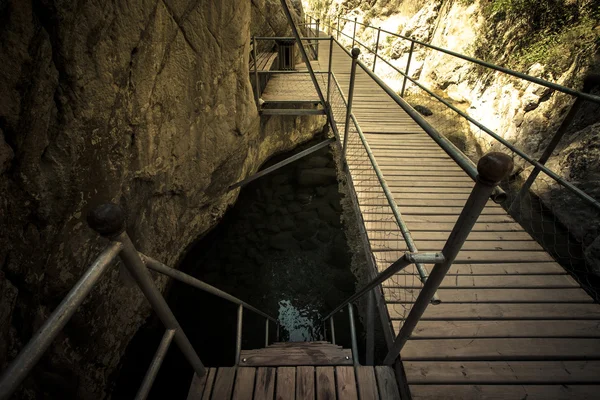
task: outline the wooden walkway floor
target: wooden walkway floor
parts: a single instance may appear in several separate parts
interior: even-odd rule
[[[600,399],[600,308],[560,266],[498,205],[490,201],[438,292],[442,304],[430,305],[401,354],[412,399]],[[353,110],[420,251],[440,251],[473,186],[473,182],[435,142],[359,67],[357,75]],[[349,133],[348,161],[376,265],[381,270],[400,257],[407,249],[357,134]],[[393,328],[396,334],[422,285],[412,267],[384,283],[384,295]],[[350,57],[334,43],[333,71],[346,95],[350,74]],[[321,42],[321,70],[327,70],[328,42]],[[339,128],[343,128],[343,117],[332,95],[332,105]]]
[[[187,400],[223,400],[227,399],[240,400],[337,400],[400,400],[392,368],[382,366],[372,367],[360,366],[356,367],[348,366],[324,367],[299,366],[297,367],[261,367],[257,368],[239,367],[210,368],[205,376],[201,378],[194,377]]]

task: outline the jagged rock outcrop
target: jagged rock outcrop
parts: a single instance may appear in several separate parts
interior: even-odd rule
[[[109,200],[124,205],[128,214],[128,231],[139,250],[173,266],[186,248],[199,234],[213,227],[239,193],[226,188],[256,170],[266,158],[308,139],[321,127],[315,120],[273,118],[260,124],[248,76],[251,3],[243,1],[142,0],[93,2],[23,1],[0,1],[0,135],[0,190],[3,194],[0,210],[0,369],[13,358],[107,243],[86,226],[85,217],[90,209]],[[19,398],[52,397],[94,399],[106,398],[113,373],[130,338],[151,311],[137,288],[119,280],[118,268],[112,267],[22,387]],[[270,4],[269,15],[282,21],[274,2],[255,2],[255,11]],[[156,277],[156,284],[163,290],[167,279]]]

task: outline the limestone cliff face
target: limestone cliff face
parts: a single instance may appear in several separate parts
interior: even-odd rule
[[[2,193],[0,209],[0,369],[24,345],[107,243],[88,228],[84,219],[90,208],[109,200],[124,205],[128,214],[128,231],[138,249],[172,266],[195,238],[215,225],[227,207],[235,201],[238,191],[227,192],[228,186],[255,171],[266,158],[310,138],[319,125],[313,121],[272,119],[261,126],[248,76],[250,26],[253,7],[249,1],[138,0],[93,2],[25,1],[0,1],[0,189]],[[150,311],[138,288],[123,282],[115,266],[103,278],[29,378],[19,396],[29,398],[60,394],[61,398],[99,399],[106,396],[110,379],[129,340]],[[157,286],[164,288],[167,280],[156,276]],[[265,2],[252,4],[258,12]],[[268,9],[273,17],[282,10]]]

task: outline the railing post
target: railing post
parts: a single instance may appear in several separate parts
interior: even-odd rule
[[[269,318],[265,319],[265,347],[269,346]]]
[[[277,322],[276,327],[276,341],[279,342],[280,338],[280,324],[281,323]]]
[[[348,306],[349,319],[351,338],[351,345],[352,349],[353,361],[354,365],[359,365],[358,350],[356,333],[355,328],[355,323],[354,312],[352,303],[349,303]]]
[[[255,91],[255,100],[256,106],[258,111],[260,111],[260,107],[259,100],[260,96],[259,92],[260,88],[258,73],[257,66],[257,53],[256,49],[257,43],[255,36],[254,35],[252,39],[253,45],[253,49],[254,69]]]
[[[384,360],[384,364],[390,365],[394,362],[422,316],[438,288],[442,282],[484,208],[495,186],[513,170],[513,161],[507,154],[496,152],[485,154],[478,162],[478,174],[475,185],[442,251],[444,258],[443,262],[435,264],[431,272],[394,342],[390,348]]]
[[[236,336],[235,361],[235,365],[239,365],[240,361],[241,350],[242,344],[242,339],[243,317],[243,306],[239,304],[237,312]]]
[[[375,74],[375,68],[378,55],[378,48],[380,39],[381,27],[378,27],[378,31],[376,40],[374,57],[372,70]]]
[[[318,39],[320,35],[320,19],[317,19],[316,22],[316,38]],[[316,57],[318,60],[319,54],[319,40],[317,40],[316,43]]]
[[[335,328],[333,316],[331,316],[329,320],[330,323],[331,339],[332,344],[336,344]]]
[[[354,20],[354,24],[352,40],[352,46],[350,47],[354,48],[355,43],[355,39],[357,23],[357,17],[355,17]]]
[[[401,91],[401,97],[404,97],[406,85],[408,77],[412,56],[414,48],[414,41],[411,41],[411,47],[410,45],[409,55],[405,72],[405,74]]]
[[[204,376],[205,369],[197,354],[159,290],[157,289],[147,268],[125,230],[126,224],[124,211],[117,205],[111,203],[102,205],[91,212],[87,219],[90,227],[100,234],[122,244],[123,248],[119,256],[132,277],[136,282],[161,321],[167,330],[174,330],[174,340],[198,376]]]
[[[333,36],[331,36],[330,41],[329,55],[328,62],[328,73],[327,94],[327,104],[330,105],[331,88],[332,68],[332,55],[334,42],[333,41]]]
[[[574,118],[584,100],[578,97],[573,104],[565,117],[538,161],[539,164],[544,165],[552,155]],[[523,198],[530,189],[539,174],[542,170],[536,165],[520,189],[517,195],[510,205],[509,212],[513,215],[518,212],[518,208]]]
[[[367,330],[366,341],[366,365],[374,365],[374,334],[375,312],[375,295],[374,290],[371,290],[368,295],[367,302],[367,319],[366,326]]]
[[[135,400],[142,400],[146,399],[150,391],[164,359],[170,346],[170,345],[175,333],[173,330],[167,330],[163,336],[159,346],[155,353],[153,360],[135,397]]]
[[[360,52],[359,48],[353,48],[351,52],[352,57],[351,72],[348,92],[346,116],[345,123],[344,138],[342,154],[342,159],[345,163],[347,147],[348,135],[352,110],[353,96],[357,63]]]

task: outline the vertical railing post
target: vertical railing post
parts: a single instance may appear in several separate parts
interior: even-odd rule
[[[316,38],[318,39],[320,35],[320,19],[317,19],[316,22]],[[316,43],[316,57],[318,60],[319,52],[319,40],[317,40]]]
[[[267,317],[265,320],[265,347],[269,346],[269,320]]]
[[[334,46],[333,40],[333,36],[331,36],[330,41],[329,53],[328,62],[328,73],[327,94],[327,104],[330,105],[331,88],[332,70],[332,60],[333,44]]]
[[[280,324],[281,323],[277,322],[276,327],[276,341],[279,342],[280,338]]]
[[[352,303],[349,303],[348,306],[349,319],[351,338],[351,345],[352,349],[353,361],[354,365],[359,365],[358,350],[356,332],[355,327],[355,323],[354,312]]]
[[[258,73],[257,66],[257,53],[256,49],[257,43],[255,36],[254,35],[252,39],[253,45],[253,49],[252,54],[253,52],[254,66],[254,70],[255,92],[255,100],[256,106],[258,111],[260,111],[260,107],[259,100],[260,96],[259,92],[260,88]]]
[[[88,217],[89,226],[100,234],[122,244],[123,248],[120,253],[120,257],[131,276],[135,281],[167,330],[174,330],[174,340],[198,376],[204,376],[205,369],[198,356],[161,293],[155,285],[151,275],[125,230],[126,225],[125,214],[122,208],[115,204],[104,204],[92,211]]]
[[[367,296],[367,320],[366,325],[367,330],[366,341],[366,365],[374,365],[374,335],[375,313],[375,295],[374,290],[371,290]]]
[[[376,39],[375,50],[374,55],[373,66],[372,70],[375,74],[375,68],[378,55],[378,48],[380,39],[381,27],[378,27],[378,31]]]
[[[411,310],[383,362],[388,365],[392,364],[411,335],[459,252],[488,201],[490,196],[496,185],[513,170],[513,162],[510,156],[499,152],[493,152],[485,155],[480,159],[477,166],[478,174],[475,185],[442,251],[444,261],[434,265],[432,271],[419,294]]]
[[[336,342],[335,329],[334,320],[333,316],[331,316],[329,320],[330,324],[331,337],[331,341],[335,346]]]
[[[355,83],[356,68],[360,51],[358,48],[353,48],[351,52],[352,57],[351,72],[348,92],[346,116],[345,123],[344,138],[342,154],[342,159],[345,163],[346,156],[348,137],[352,108],[354,87]]]
[[[357,23],[357,17],[355,17],[354,20],[354,24],[352,40],[352,46],[350,47],[354,48],[355,43],[355,39]]]
[[[578,97],[573,104],[565,117],[538,161],[542,165],[544,165],[552,155],[564,135],[568,129],[584,100]],[[518,210],[518,208],[523,198],[529,191],[534,182],[541,171],[542,170],[536,165],[520,189],[517,195],[510,205],[509,212],[514,215]]]
[[[237,314],[236,337],[235,360],[235,365],[239,365],[240,361],[241,350],[242,344],[242,340],[243,318],[243,306],[240,304],[238,307]]]
[[[405,72],[405,74],[401,91],[401,97],[404,97],[407,80],[408,78],[411,61],[414,48],[414,41],[411,41],[411,47],[410,45],[409,55]]]

